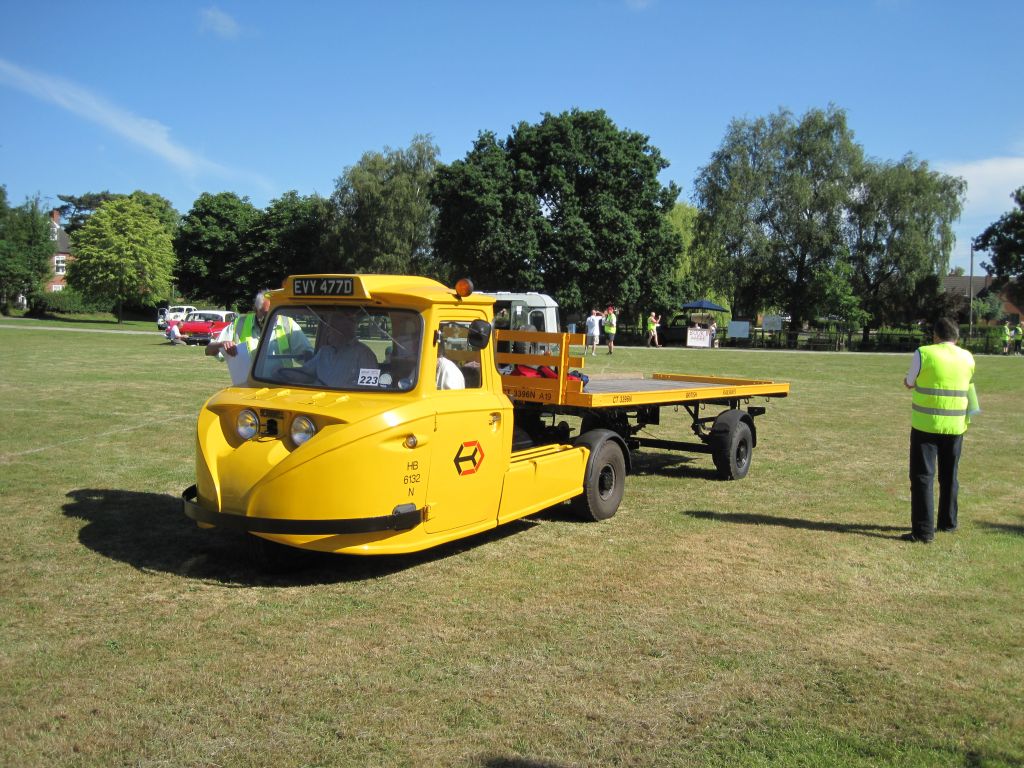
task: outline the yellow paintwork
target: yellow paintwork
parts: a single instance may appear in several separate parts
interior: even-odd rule
[[[444,392],[435,389],[431,355],[422,355],[419,387],[402,393],[327,392],[309,388],[229,387],[208,400],[198,418],[196,460],[197,506],[211,512],[241,516],[302,520],[337,520],[388,516],[398,505],[411,504],[423,511],[423,522],[410,530],[335,534],[257,534],[291,546],[339,553],[388,554],[412,552],[486,530],[579,494],[587,449],[568,446],[528,461],[511,462],[512,404],[502,391],[494,365],[483,366],[481,388]],[[428,330],[445,320],[491,319],[492,297],[475,296],[460,300],[450,289],[425,278],[385,276],[305,276],[311,279],[352,279],[352,294],[343,298],[316,298],[317,303],[344,304],[351,301],[418,309],[423,315]],[[234,426],[239,411],[271,409],[281,415],[280,436],[241,440]],[[300,414],[312,418],[318,433],[306,444],[296,447],[288,436],[290,421]],[[309,300],[293,295],[294,277],[271,295],[273,306]],[[475,469],[460,472],[455,459],[476,449],[484,456]],[[515,494],[503,499],[503,492],[512,477],[522,480]],[[527,466],[540,480],[533,490],[523,472]],[[407,448],[408,437],[415,436],[416,446]]]
[[[311,386],[268,387],[256,381],[217,392],[204,406],[197,421],[195,496],[184,500],[185,511],[201,525],[249,524],[244,518],[300,522],[303,532],[255,534],[299,548],[352,554],[393,554],[417,551],[493,528],[581,494],[589,449],[566,444],[546,445],[512,453],[513,405],[510,398],[591,407],[621,405],[623,395],[584,394],[580,382],[567,380],[565,371],[583,367],[583,358],[569,355],[570,344],[583,344],[584,336],[498,331],[483,352],[479,388],[443,391],[435,388],[433,333],[445,321],[492,320],[493,298],[477,295],[460,298],[450,289],[427,278],[371,275],[312,275],[289,277],[271,296],[272,307],[310,302],[303,292],[316,286],[339,286],[345,296],[316,296],[316,304],[358,304],[417,310],[422,316],[425,329],[417,387],[405,392],[327,391]],[[703,380],[709,387],[698,394],[699,399],[787,393],[789,386],[760,381],[685,377],[688,382]],[[418,523],[404,530],[331,533],[314,530],[323,521],[351,527],[366,518],[383,520],[403,509],[416,511]],[[278,422],[278,435],[242,440],[236,432],[236,417],[245,408]],[[496,366],[512,362],[557,366],[560,374],[555,380],[499,375]],[[496,353],[497,340],[548,343],[548,355]],[[290,422],[301,414],[316,424],[316,436],[299,447],[289,437]],[[674,401],[663,393],[632,393],[634,404],[675,402],[686,393],[682,383]]]

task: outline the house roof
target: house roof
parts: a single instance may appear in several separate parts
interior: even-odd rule
[[[975,298],[984,290],[990,287],[992,282],[992,277],[986,274],[984,275],[976,275],[971,278],[970,276],[950,275],[943,278],[943,292],[950,293]]]

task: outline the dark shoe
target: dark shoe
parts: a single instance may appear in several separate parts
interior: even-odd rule
[[[952,533],[958,531],[958,526],[953,526],[951,527],[939,527],[938,530],[942,532]]]
[[[934,540],[931,538],[926,538],[920,537],[913,533],[908,533],[901,536],[900,539],[903,541],[913,543],[920,543],[927,544],[932,542]]]

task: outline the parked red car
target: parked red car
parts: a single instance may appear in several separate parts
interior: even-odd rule
[[[208,343],[220,333],[222,329],[231,323],[236,318],[236,313],[222,310],[201,310],[190,313],[183,321],[177,324],[182,338],[188,344],[199,344],[204,345]]]

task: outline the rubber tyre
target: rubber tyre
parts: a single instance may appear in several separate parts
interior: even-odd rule
[[[725,438],[711,455],[720,478],[726,480],[738,480],[744,478],[748,473],[752,459],[753,445],[752,433],[748,424],[742,421],[738,421],[730,429]]]
[[[573,507],[582,519],[590,521],[599,521],[608,519],[615,515],[623,497],[626,473],[626,464],[622,449],[613,438],[602,443],[589,457],[584,478],[584,489],[581,495],[573,499]]]

